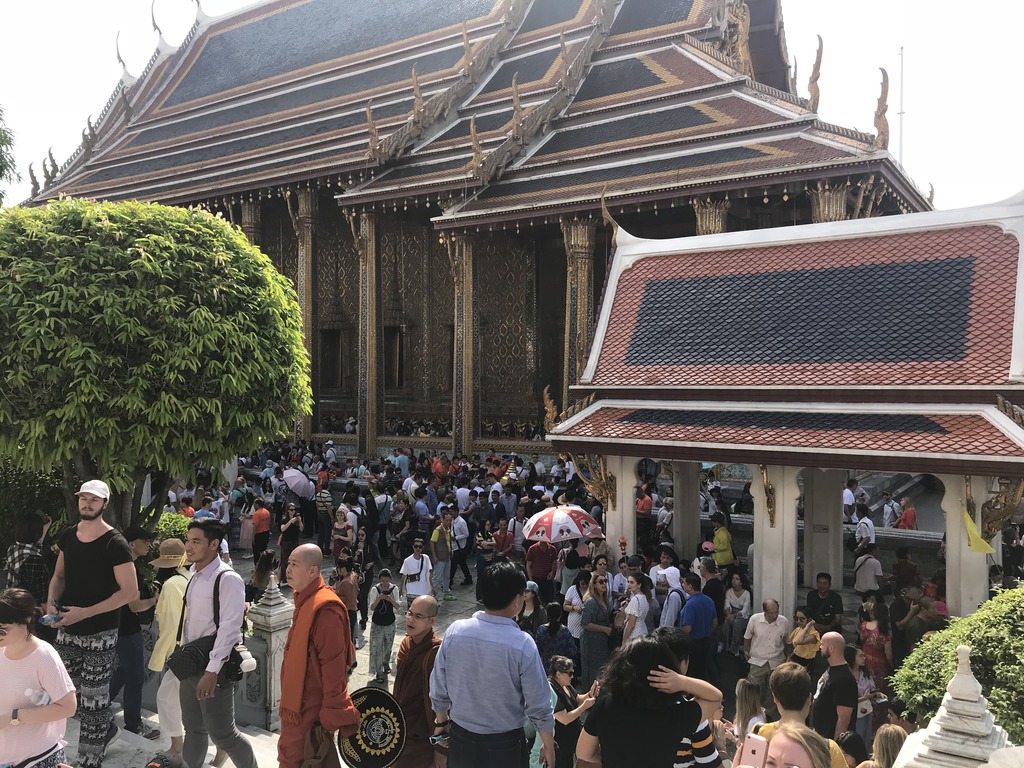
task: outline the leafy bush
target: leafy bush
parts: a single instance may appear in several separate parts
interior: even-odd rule
[[[51,536],[56,536],[64,527],[66,521],[65,502],[61,474],[54,472],[36,472],[19,469],[11,460],[0,456],[0,559],[5,555],[8,547],[13,541],[13,523],[17,516],[24,511],[39,511],[50,517],[53,522],[50,531]]]
[[[951,625],[920,645],[906,660],[892,680],[896,691],[912,710],[925,717],[932,718],[941,703],[947,684],[955,673],[957,664],[956,647],[963,644],[971,647],[971,663],[974,674],[981,684],[997,724],[1005,728],[1011,741],[1017,744],[1024,743],[1024,676],[1021,672],[1021,661],[1024,657],[1024,587],[1004,591],[982,604],[977,612],[967,617],[954,620]]]

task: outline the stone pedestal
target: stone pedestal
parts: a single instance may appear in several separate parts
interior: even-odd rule
[[[957,653],[959,658],[957,671],[948,686],[940,708],[925,730],[911,735],[907,740],[893,768],[972,768],[986,764],[994,752],[1008,746],[1006,732],[1000,727],[995,725],[980,684],[972,673],[969,659],[970,647],[958,646]]]
[[[292,620],[294,607],[292,602],[284,598],[277,585],[276,577],[272,575],[269,585],[262,599],[249,610],[248,616],[254,628],[254,635],[246,640],[246,644],[257,663],[257,669],[244,677],[236,693],[235,710],[237,722],[273,731],[280,730],[281,670],[285,645]]]

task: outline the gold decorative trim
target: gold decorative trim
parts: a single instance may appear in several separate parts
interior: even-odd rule
[[[882,76],[881,87],[881,91],[878,100],[874,117],[874,125],[876,132],[876,137],[874,143],[875,147],[881,149],[887,149],[889,141],[889,125],[886,115],[888,108],[887,100],[889,88],[889,80],[887,72],[884,68],[880,68]]]
[[[991,541],[996,535],[1000,533],[1004,524],[1016,510],[1024,497],[1024,479],[1017,479],[1016,484],[1011,487],[1014,480],[1010,478],[997,478],[1001,490],[983,503],[981,514],[981,534],[986,541]],[[975,512],[975,503],[972,497],[970,476],[965,476],[968,511],[973,519]]]
[[[817,113],[820,101],[820,88],[818,84],[821,72],[821,67],[823,55],[823,40],[821,35],[817,35],[818,45],[815,61],[808,84],[809,98],[807,104],[808,110],[814,113]]]
[[[765,492],[767,509],[771,528],[776,528],[776,513],[777,509],[776,502],[776,493],[773,485],[769,479],[767,465],[761,463],[759,467]]]
[[[543,399],[545,411],[544,422],[544,430],[549,433],[561,423],[578,414],[595,402],[596,392],[578,401],[559,413],[556,405],[551,396],[551,385],[546,385],[543,391]]]

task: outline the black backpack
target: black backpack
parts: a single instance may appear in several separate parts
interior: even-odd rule
[[[382,626],[389,626],[395,624],[396,616],[394,606],[388,601],[382,600],[374,610],[372,614],[372,624]],[[387,592],[382,594],[392,595],[397,587],[393,583]]]

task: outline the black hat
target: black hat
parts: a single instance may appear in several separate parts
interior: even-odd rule
[[[156,539],[156,533],[139,526],[133,525],[128,527],[123,531],[123,535],[126,541],[131,542],[140,539],[148,541],[152,541]]]

